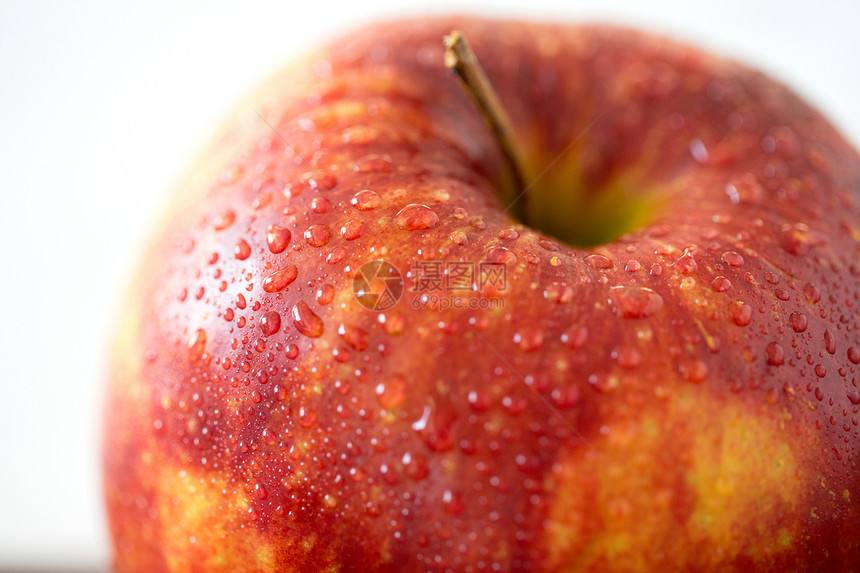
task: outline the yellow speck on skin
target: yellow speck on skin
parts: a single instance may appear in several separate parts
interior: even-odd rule
[[[783,429],[780,410],[758,410],[728,398],[720,403],[701,386],[673,394],[665,409],[654,403],[637,411],[631,408],[606,417],[609,431],[590,440],[595,449],[577,447],[564,456],[544,489],[553,495],[545,541],[551,563],[568,573],[593,570],[618,571],[666,570],[672,568],[713,571],[740,558],[765,563],[780,553],[796,550],[801,537],[800,525],[809,511],[800,501],[803,492],[813,486],[815,476],[803,475],[803,453],[792,449],[791,435]]]
[[[162,536],[163,551],[170,570],[178,571],[234,568],[240,566],[243,570],[272,571],[276,566],[274,550],[254,527],[247,527],[233,531],[225,517],[226,513],[246,514],[249,510],[249,503],[242,490],[232,487],[225,480],[200,473],[186,467],[182,470],[170,471],[166,468],[158,474],[160,482],[156,490],[163,493],[159,500],[159,516],[165,529]]]

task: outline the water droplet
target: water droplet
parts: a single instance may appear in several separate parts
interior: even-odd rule
[[[620,367],[627,369],[635,369],[641,362],[641,354],[638,349],[631,347],[624,347],[614,353],[616,360]]]
[[[445,513],[455,516],[462,514],[466,507],[463,497],[461,494],[453,492],[449,489],[446,489],[443,494],[442,500]]]
[[[694,274],[698,269],[698,263],[690,252],[685,251],[685,252],[672,266],[683,274]]]
[[[205,330],[201,329],[197,329],[189,339],[187,348],[188,350],[188,359],[193,362],[199,360],[204,353],[207,336]]]
[[[335,264],[341,262],[344,258],[346,254],[346,250],[343,246],[338,246],[333,248],[326,258],[326,262],[329,264]]]
[[[764,194],[764,189],[758,179],[752,173],[746,173],[734,179],[726,185],[725,191],[731,202],[735,204],[739,203],[754,204],[759,202],[762,198]]]
[[[766,347],[765,352],[767,364],[774,366],[779,366],[783,364],[785,355],[784,348],[779,344],[775,342],[770,342]]]
[[[236,216],[234,210],[227,210],[222,213],[216,216],[214,220],[214,227],[216,231],[224,230],[232,225],[235,220]]]
[[[544,298],[551,302],[558,303],[556,304],[568,303],[572,301],[574,294],[573,289],[568,285],[556,283],[549,284],[544,291]]]
[[[805,332],[808,326],[808,321],[806,316],[800,313],[796,312],[792,312],[789,317],[789,321],[792,328],[795,332],[800,333]]]
[[[327,245],[332,236],[331,230],[325,225],[318,224],[310,226],[305,232],[304,237],[308,244],[314,247],[321,247]]]
[[[811,247],[811,239],[806,225],[800,224],[795,225],[787,225],[782,228],[780,243],[783,248],[791,254],[800,256],[808,253]]]
[[[730,266],[735,267],[740,267],[744,265],[744,260],[742,256],[736,252],[732,251],[724,252],[721,257],[724,262]]]
[[[245,239],[239,239],[237,243],[234,248],[234,255],[236,259],[241,260],[245,260],[249,257],[251,253],[251,249],[249,245]]]
[[[330,205],[330,201],[324,197],[318,196],[313,199],[311,203],[311,207],[314,213],[318,214],[322,214],[328,211]]]
[[[335,288],[332,284],[325,283],[320,286],[317,290],[316,297],[316,302],[320,305],[324,306],[332,302],[335,294]]]
[[[280,315],[275,311],[269,311],[260,318],[260,328],[263,335],[267,337],[272,335],[279,331],[281,323]]]
[[[555,252],[559,251],[559,247],[554,243],[545,239],[541,239],[539,242],[539,246],[543,249],[551,252]]]
[[[663,300],[661,296],[650,288],[642,287],[632,287],[620,286],[610,288],[610,298],[609,303],[613,306],[613,310],[619,317],[632,319],[641,318],[646,318],[652,316],[660,310],[663,306]]]
[[[730,280],[722,276],[717,276],[712,280],[711,287],[713,291],[722,293],[727,291],[733,286]]]
[[[298,411],[299,421],[300,425],[306,428],[312,427],[316,422],[316,412],[312,409],[305,406],[301,406]]]
[[[819,289],[815,286],[811,284],[807,283],[803,289],[804,294],[807,300],[810,304],[814,304],[818,302],[821,297],[821,293]]]
[[[752,315],[752,308],[748,305],[740,301],[736,301],[729,304],[728,309],[729,316],[734,323],[739,326],[746,326],[750,324]]]
[[[835,354],[836,350],[836,344],[835,339],[833,335],[828,328],[824,333],[825,347],[826,351],[830,354]]]
[[[344,223],[340,230],[340,233],[343,239],[350,241],[357,239],[362,235],[363,223],[360,219],[350,219]]]
[[[314,338],[321,336],[324,330],[324,325],[322,319],[312,311],[308,305],[303,301],[299,301],[292,309],[292,316],[295,327],[298,331],[306,336]]]
[[[356,350],[361,351],[365,350],[368,345],[367,338],[367,334],[362,328],[344,324],[340,324],[338,328],[338,333],[347,344]]]
[[[337,183],[337,179],[333,175],[326,173],[320,173],[315,171],[314,173],[303,175],[303,180],[313,189],[320,191],[328,191],[334,188]]]
[[[267,245],[270,251],[275,254],[279,254],[285,250],[289,244],[291,239],[291,233],[289,229],[272,224],[267,226],[266,235]]]
[[[613,267],[613,264],[611,260],[605,256],[598,254],[592,254],[585,257],[585,262],[594,269],[603,270],[609,269]]]
[[[399,211],[395,217],[395,222],[400,228],[411,231],[422,230],[432,228],[438,225],[440,220],[437,214],[427,206],[419,204],[409,204]]]
[[[406,475],[411,479],[415,481],[419,481],[427,477],[429,473],[429,466],[425,458],[420,455],[414,455],[408,452],[403,455],[402,461]]]
[[[849,361],[853,364],[860,364],[860,348],[854,347],[849,347],[847,351],[847,356]]]
[[[384,156],[377,154],[370,154],[357,160],[354,165],[354,170],[361,173],[372,173],[370,172],[385,173],[390,172],[391,168],[391,160],[388,156]]]
[[[377,398],[379,402],[384,408],[389,409],[397,408],[404,402],[406,395],[406,378],[401,374],[393,374],[385,383],[381,383],[377,386],[376,391]]]
[[[814,367],[814,371],[817,377],[822,378],[826,376],[826,369],[822,364],[818,364]]]
[[[703,142],[699,139],[694,139],[689,142],[689,149],[691,154],[696,161],[700,163],[704,163],[708,161],[709,156],[708,151],[706,147]]]
[[[496,263],[503,263],[507,264],[516,262],[517,256],[510,250],[504,247],[500,247],[491,247],[485,250],[484,254],[484,258],[487,262]]]
[[[451,233],[450,236],[451,241],[458,245],[463,246],[468,244],[468,239],[466,235],[463,231],[456,230]]]
[[[708,368],[706,363],[700,359],[692,359],[692,360],[679,364],[679,370],[683,378],[687,381],[693,383],[700,383],[704,381],[708,374]]]
[[[269,275],[263,282],[263,290],[268,293],[273,293],[281,291],[294,281],[297,277],[297,267],[292,264],[288,264],[284,268]]]
[[[507,241],[513,240],[519,237],[519,233],[513,228],[503,229],[503,230],[499,231],[498,236],[501,239]]]
[[[625,270],[629,272],[637,272],[642,268],[642,264],[638,261],[634,259],[630,259],[625,265]]]
[[[588,328],[585,326],[576,326],[569,329],[561,335],[561,341],[569,346],[573,350],[578,349],[584,346],[588,339]]]
[[[518,345],[523,351],[530,352],[539,349],[543,343],[543,331],[537,328],[529,328],[515,334],[513,338],[514,343]]]
[[[378,193],[371,190],[361,190],[354,195],[350,201],[350,204],[360,211],[367,211],[372,210],[379,206],[381,202],[381,198]]]
[[[236,304],[237,308],[241,309],[245,309],[246,307],[246,300],[243,294],[239,293],[236,297]]]
[[[787,290],[780,288],[778,288],[774,290],[774,294],[776,298],[782,301],[786,301],[790,299],[790,295]]]
[[[847,396],[851,404],[857,406],[855,405],[860,405],[860,391],[856,390],[855,390],[848,393]]]

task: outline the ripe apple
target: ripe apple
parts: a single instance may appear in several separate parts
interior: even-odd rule
[[[143,571],[858,571],[860,562],[860,157],[824,117],[780,84],[755,71],[675,42],[625,29],[450,18],[384,23],[347,36],[297,62],[269,81],[229,120],[181,184],[130,288],[111,362],[104,437],[104,481],[116,571]],[[464,30],[500,103],[501,135],[490,128],[470,95],[444,66],[442,37],[453,29]]]

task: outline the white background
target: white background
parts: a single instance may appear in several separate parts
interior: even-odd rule
[[[400,14],[379,1],[359,0],[337,4],[320,1],[244,2],[242,7],[200,2],[15,2],[0,0],[0,352],[0,570],[28,567],[104,570],[107,558],[107,542],[101,505],[98,463],[99,400],[106,346],[127,276],[155,214],[185,162],[235,100],[285,60],[338,32],[372,19]],[[860,76],[858,71],[860,2],[838,2],[725,0],[705,3],[682,1],[477,2],[440,0],[414,3],[409,14],[456,11],[550,19],[618,21],[672,34],[749,62],[783,79],[819,106],[857,144],[860,140]]]

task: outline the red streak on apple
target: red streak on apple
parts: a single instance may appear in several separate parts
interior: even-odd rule
[[[857,570],[860,550],[860,157],[820,113],[760,73],[677,43],[628,30],[459,19],[382,24],[347,36],[273,77],[230,119],[181,184],[132,284],[111,362],[104,437],[104,469],[107,505],[117,571],[480,571]],[[498,198],[507,176],[500,150],[475,107],[443,65],[441,37],[453,28],[463,29],[512,120],[530,175],[544,173],[530,188],[523,222]],[[506,282],[452,294],[501,304],[461,308],[420,306],[413,269],[433,263],[504,265]],[[385,259],[404,276],[403,299],[380,313],[361,306],[351,291],[356,270],[375,259]]]

